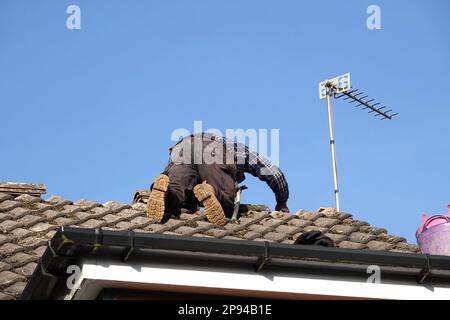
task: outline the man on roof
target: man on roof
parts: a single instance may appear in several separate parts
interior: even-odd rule
[[[222,226],[227,223],[227,219],[232,217],[234,206],[234,202],[238,186],[245,178],[244,173],[249,173],[267,183],[275,195],[276,201],[275,211],[289,212],[287,202],[289,195],[288,185],[284,175],[279,168],[257,153],[252,151],[245,145],[227,138],[208,133],[188,135],[170,149],[170,159],[162,174],[156,177],[152,185],[147,207],[147,216],[161,222],[166,213],[179,214],[182,207],[192,211],[196,210],[198,205],[203,206],[207,217],[210,222]]]

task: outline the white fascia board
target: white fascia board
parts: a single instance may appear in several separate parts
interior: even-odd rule
[[[223,268],[211,267],[196,267],[155,263],[140,264],[136,265],[103,260],[98,263],[92,260],[85,262],[82,266],[81,278],[79,283],[89,283],[94,286],[96,292],[100,291],[102,287],[108,287],[108,283],[114,283],[115,288],[119,282],[122,288],[136,284],[185,286],[268,292],[286,293],[302,295],[311,295],[341,297],[349,297],[371,299],[393,299],[406,300],[411,299],[424,300],[431,299],[438,300],[450,300],[450,286],[426,286],[413,283],[384,283],[381,274],[381,283],[371,283],[356,281],[350,278],[334,277],[324,274],[322,278],[315,278],[299,273],[279,273],[265,272],[257,273],[247,270],[236,271]],[[82,284],[78,291],[73,290],[67,298],[92,296],[92,292],[88,295],[82,290],[88,290]]]

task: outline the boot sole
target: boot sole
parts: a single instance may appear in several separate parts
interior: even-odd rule
[[[222,226],[226,225],[227,221],[225,214],[222,207],[216,196],[208,189],[212,187],[208,185],[203,183],[194,187],[193,191],[198,201],[201,202],[205,210],[205,214],[210,222],[217,225]]]
[[[161,222],[164,216],[165,210],[165,197],[168,189],[169,183],[169,176],[162,174],[155,178],[154,184],[149,197],[147,205],[147,217],[151,219],[155,219],[157,222]]]

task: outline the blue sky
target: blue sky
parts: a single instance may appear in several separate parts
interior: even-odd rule
[[[351,71],[352,84],[401,113],[394,121],[380,121],[342,101],[334,102],[336,139],[342,210],[414,242],[414,232],[420,223],[422,211],[434,214],[445,212],[450,199],[449,87],[450,63],[450,3],[446,1],[226,1],[210,0],[174,1],[55,1],[13,1],[0,2],[0,169],[0,180],[46,183],[49,194],[57,194],[72,200],[85,198],[101,202],[113,200],[129,203],[136,189],[147,188],[166,163],[172,130],[179,128],[193,129],[193,120],[202,120],[204,128],[280,129],[280,166],[288,179],[291,196],[288,204],[293,212],[302,209],[314,210],[322,206],[334,206],[326,102],[318,100],[319,81]],[[266,185],[249,176],[243,202],[275,204],[273,195]],[[381,8],[382,30],[368,30],[366,8],[375,3]],[[71,3],[81,7],[81,30],[68,30],[66,9]]]

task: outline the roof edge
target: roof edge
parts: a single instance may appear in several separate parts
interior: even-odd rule
[[[225,260],[231,261],[230,257],[253,257],[255,272],[259,272],[267,266],[280,266],[298,271],[305,262],[327,267],[328,272],[332,273],[349,265],[375,265],[384,266],[383,272],[389,272],[393,276],[408,273],[416,278],[417,283],[422,283],[429,278],[438,278],[450,283],[450,257],[419,254],[391,252],[380,252],[311,246],[304,246],[241,240],[218,239],[145,233],[131,231],[122,231],[65,227],[61,227],[49,242],[46,250],[22,294],[21,299],[51,299],[61,295],[66,289],[67,267],[83,257],[101,254],[108,254],[118,260],[127,261],[131,255],[145,257],[146,251],[156,250],[168,252],[172,256],[186,256],[186,252],[192,252],[204,254],[193,254],[192,259],[205,259],[205,255],[221,256]],[[444,271],[432,273],[432,269]]]

